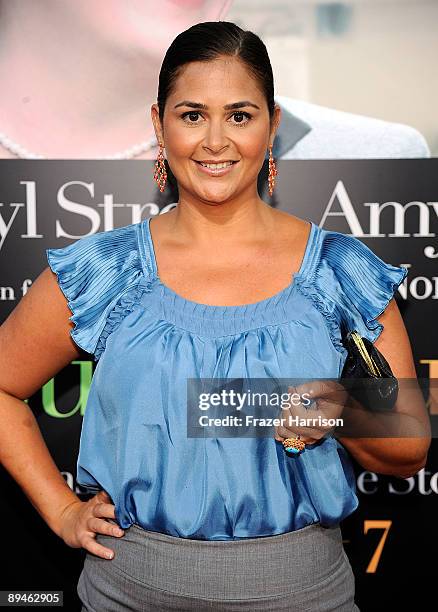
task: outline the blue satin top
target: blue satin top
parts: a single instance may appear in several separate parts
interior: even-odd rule
[[[323,229],[313,223],[301,267],[287,287],[268,299],[241,306],[206,305],[185,299],[160,281],[148,220],[84,237],[63,248],[46,250],[48,261],[72,311],[72,340],[97,360],[83,420],[77,466],[77,482],[92,493],[104,488],[113,499],[117,523],[124,529],[134,523],[146,529],[178,537],[211,540],[229,540],[273,535],[299,529],[318,521],[323,526],[335,526],[358,507],[354,470],[348,452],[334,436],[327,436],[298,455],[287,455],[281,443],[270,437],[236,438],[191,438],[187,436],[186,378],[339,378],[347,353],[341,342],[341,321],[374,342],[384,327],[375,319],[383,312],[408,270],[385,263],[356,237]]]

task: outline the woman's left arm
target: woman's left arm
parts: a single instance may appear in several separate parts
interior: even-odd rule
[[[412,417],[413,421],[421,426],[421,437],[407,437],[399,438],[389,437],[367,438],[338,436],[338,439],[363,468],[378,473],[392,475],[402,478],[407,478],[414,475],[426,465],[428,451],[431,443],[430,422],[420,388],[416,392],[416,401],[411,400],[408,392],[404,401],[403,386],[394,410]],[[397,304],[392,298],[383,314],[377,319],[384,327],[379,337],[375,342],[375,346],[383,355],[388,362],[395,376],[399,379],[417,379],[409,337]]]

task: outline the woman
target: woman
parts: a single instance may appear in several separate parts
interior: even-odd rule
[[[354,602],[354,576],[343,547],[339,522],[357,508],[354,473],[345,447],[326,431],[281,426],[272,437],[189,437],[186,394],[189,378],[266,379],[340,376],[346,352],[341,343],[340,326],[344,317],[363,335],[376,342],[398,376],[415,376],[409,341],[393,296],[407,271],[385,263],[354,237],[332,232],[266,205],[257,194],[257,177],[278,128],[281,112],[275,103],[272,72],[266,48],[258,37],[229,22],[206,22],[179,34],[166,53],[160,74],[157,104],[152,105],[152,118],[160,148],[155,177],[163,190],[167,187],[163,151],[178,183],[180,198],[176,208],[158,217],[80,239],[63,249],[47,249],[49,265],[0,330],[3,350],[11,357],[2,376],[5,405],[12,420],[2,460],[52,529],[70,546],[88,551],[77,588],[84,610],[359,610]],[[85,412],[78,463],[78,482],[97,495],[83,503],[64,483],[38,434],[36,422],[19,398],[27,397],[79,354],[82,348],[98,361]],[[414,474],[425,464],[426,445],[344,438],[343,442],[365,468],[402,476]],[[306,448],[297,455],[286,453],[282,440],[299,435]],[[271,155],[270,187],[275,188],[275,161]],[[28,449],[20,459],[13,451],[17,447]]]

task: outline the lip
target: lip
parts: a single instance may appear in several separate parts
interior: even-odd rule
[[[218,170],[214,170],[210,168],[203,166],[199,161],[193,160],[199,170],[209,176],[215,177],[222,176],[229,173],[240,161],[228,160],[223,160],[223,162],[218,161],[214,161],[202,160],[204,164],[205,163],[222,163],[228,161],[233,161],[235,162],[226,167]]]

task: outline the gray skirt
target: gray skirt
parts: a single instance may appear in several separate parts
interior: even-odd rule
[[[343,545],[340,527],[326,528],[313,524],[299,530],[277,535],[239,540],[210,541],[181,538],[146,530],[134,524],[119,538],[97,533],[96,540],[115,551],[113,560],[104,559],[87,551],[83,569],[78,580],[77,591],[82,603],[81,612],[163,611],[234,611],[359,612],[354,600],[355,578]]]

